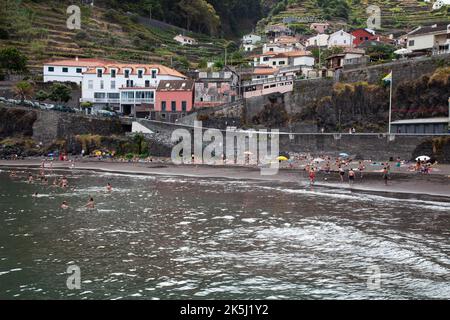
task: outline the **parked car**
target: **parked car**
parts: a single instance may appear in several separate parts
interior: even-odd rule
[[[113,112],[106,110],[99,110],[96,112],[96,116],[97,115],[105,117],[117,117],[117,114],[114,112]]]

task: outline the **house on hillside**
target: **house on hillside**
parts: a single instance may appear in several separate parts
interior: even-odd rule
[[[292,30],[283,24],[278,24],[274,25],[266,26],[265,31],[266,36],[273,39],[278,37],[287,36],[293,36],[296,34]]]
[[[172,39],[183,45],[194,45],[198,43],[195,39],[190,37],[179,34]]]
[[[45,62],[43,66],[43,76],[44,82],[72,82],[81,85],[83,78],[83,73],[87,71],[89,68],[103,65],[108,63],[108,61],[101,59],[90,59],[80,58],[76,57],[75,59],[71,59],[55,60]]]
[[[318,35],[308,38],[307,42],[307,46],[310,47],[319,47],[324,48],[328,46],[329,35],[327,34],[318,34]]]
[[[302,50],[305,48],[296,37],[286,36],[282,36],[284,37],[278,37],[268,43],[264,44],[263,49],[263,53],[274,53],[287,52],[297,50]]]
[[[374,31],[366,28],[360,28],[352,31],[351,34],[352,35],[354,36],[353,44],[354,46],[358,46],[360,44],[365,41],[374,40],[376,39],[376,36]]]
[[[195,88],[193,80],[161,80],[157,88],[154,111],[151,111],[150,118],[161,121],[175,122],[179,118],[185,116],[188,112],[192,110],[194,103],[194,96]]]
[[[256,49],[258,44],[262,41],[262,40],[261,36],[254,34],[246,34],[248,35],[244,35],[242,39],[242,47],[245,52],[250,52]]]
[[[318,34],[322,34],[329,29],[329,23],[325,23],[327,22],[323,23],[311,23],[310,28],[310,29],[316,31]]]
[[[284,67],[289,66],[313,66],[315,60],[311,52],[302,50],[296,50],[294,51],[283,52],[277,53],[268,53],[260,55],[254,56],[254,66]]]
[[[335,46],[349,47],[353,45],[353,42],[355,38],[352,34],[346,32],[342,29],[330,35],[328,41],[328,48]]]
[[[435,54],[446,53],[450,53],[450,24],[433,24],[435,25],[419,27],[414,30],[407,35],[407,48],[414,52],[431,52]]]
[[[361,49],[351,48],[345,48],[342,53],[332,55],[327,58],[327,68],[333,70],[337,70],[342,68],[346,65],[358,64],[362,64],[363,62],[367,62],[365,57],[365,51]]]
[[[109,107],[126,115],[131,115],[139,117],[148,117],[155,106],[156,93],[159,83],[163,80],[186,80],[187,77],[175,70],[162,65],[125,63],[115,62],[109,62],[90,67],[83,73],[82,86],[82,96],[79,102],[90,102],[98,109]]]

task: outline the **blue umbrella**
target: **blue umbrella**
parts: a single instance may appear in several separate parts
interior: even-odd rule
[[[350,156],[346,153],[340,153],[339,156],[342,157],[348,157]]]

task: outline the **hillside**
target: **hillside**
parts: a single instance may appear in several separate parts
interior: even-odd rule
[[[50,58],[69,57],[101,57],[125,61],[161,63],[182,69],[186,69],[204,59],[209,59],[223,54],[226,41],[203,34],[186,33],[198,40],[199,44],[195,46],[182,46],[173,40],[174,36],[181,32],[180,29],[164,26],[164,28],[142,25],[138,16],[119,11],[101,7],[81,6],[82,14],[81,30],[69,30],[66,25],[66,21],[69,16],[66,12],[69,2],[63,1],[24,1],[10,0],[0,6],[0,47],[17,47],[28,56],[30,71],[36,71],[41,68],[42,62]]]
[[[406,31],[419,25],[446,22],[450,22],[450,9],[445,7],[438,11],[431,11],[432,3],[418,0],[328,0],[279,0],[277,5],[272,5],[273,9],[269,16],[261,20],[258,24],[260,31],[265,25],[280,23],[287,17],[322,19],[330,22],[335,29],[342,27],[347,28],[367,27],[366,21],[368,17],[365,9],[370,5],[378,5],[381,9],[381,31],[389,32],[398,31]],[[308,29],[309,23],[294,23],[290,25],[293,29],[302,30],[308,33]]]

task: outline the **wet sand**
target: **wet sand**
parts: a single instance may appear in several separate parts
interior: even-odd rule
[[[251,167],[229,166],[187,165],[175,165],[168,163],[153,163],[113,162],[94,160],[84,160],[75,163],[56,161],[51,165],[54,170],[65,170],[69,169],[101,171],[125,174],[134,174],[180,176],[186,176],[204,178],[219,178],[241,180],[255,180],[280,183],[297,183],[301,186],[309,186],[308,176],[304,169],[295,169],[281,168],[277,175],[261,175],[260,169]],[[404,171],[398,168],[393,168],[387,187],[384,183],[381,171],[368,169],[364,174],[364,178],[360,180],[358,171],[354,184],[350,186],[346,175],[344,183],[341,182],[337,172],[326,173],[318,172],[315,185],[324,187],[344,189],[356,191],[399,193],[445,197],[450,197],[450,165],[439,165],[439,169],[428,175]],[[0,168],[17,167],[38,169],[42,161],[38,159],[29,159],[27,160],[0,160]]]

